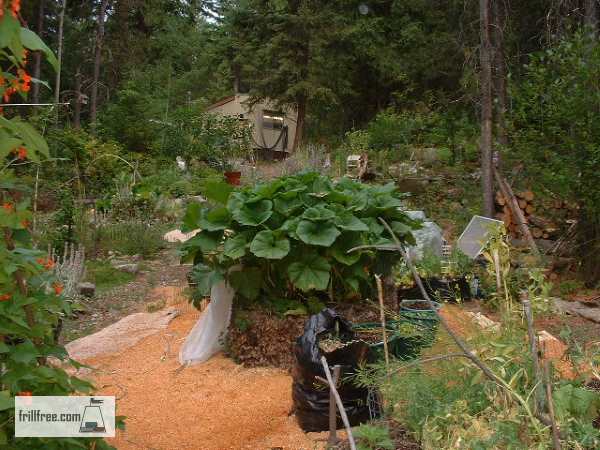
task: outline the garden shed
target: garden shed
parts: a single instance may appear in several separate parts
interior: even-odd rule
[[[236,94],[222,99],[209,106],[207,112],[236,117],[246,122],[253,127],[252,140],[255,149],[265,151],[268,155],[283,157],[292,150],[296,129],[297,114],[292,108],[283,109],[278,107],[268,100],[255,103],[250,102],[250,94],[236,93]]]

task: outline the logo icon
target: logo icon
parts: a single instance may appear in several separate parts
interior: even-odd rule
[[[90,404],[85,406],[80,425],[79,430],[82,433],[102,433],[106,432],[105,424],[101,406],[103,403],[103,399],[96,399],[92,397],[90,400]]]

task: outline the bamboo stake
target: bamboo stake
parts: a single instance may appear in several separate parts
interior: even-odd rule
[[[328,445],[332,446],[336,445],[338,441],[337,434],[337,427],[336,406],[335,397],[332,390],[330,390],[329,409],[329,430],[330,432],[328,440]],[[340,376],[341,366],[337,365],[333,367],[333,381],[336,387]]]
[[[380,313],[380,317],[382,328],[382,337],[383,341],[384,351],[386,370],[389,374],[390,367],[389,366],[389,355],[387,339],[386,324],[385,318],[384,307],[383,288],[381,278],[377,273],[375,276],[377,286],[379,302]]]
[[[537,346],[537,337],[534,330],[532,310],[527,291],[522,291],[520,296],[526,318],[531,355],[533,361],[536,380],[536,408],[538,414],[542,414],[545,410],[545,402],[543,390],[543,380],[538,351]]]
[[[553,441],[554,450],[561,450],[560,435],[560,431],[556,421],[553,400],[552,395],[552,391],[550,375],[549,368],[550,363],[547,359],[544,363],[544,374],[545,390],[546,398],[551,425]]]
[[[321,360],[328,383],[329,383],[330,389],[334,396],[338,407],[340,412],[341,417],[347,432],[347,435],[350,447],[351,450],[356,450],[356,446],[351,429],[347,415],[345,411],[343,403],[338,393],[334,382],[333,382],[329,367],[326,358],[322,355]]]

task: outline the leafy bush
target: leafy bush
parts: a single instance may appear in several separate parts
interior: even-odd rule
[[[0,111],[0,159],[2,166],[0,173],[0,258],[0,400],[0,448],[13,450],[42,448],[53,450],[77,448],[103,450],[113,448],[100,438],[15,438],[15,396],[62,396],[93,392],[93,385],[67,373],[61,364],[49,364],[49,358],[54,358],[76,370],[80,365],[70,359],[66,349],[58,344],[55,331],[60,317],[71,314],[72,306],[62,293],[64,287],[54,276],[52,270],[53,264],[44,253],[33,248],[30,230],[32,216],[28,187],[24,184],[18,166],[27,160],[36,164],[50,155],[47,143],[34,127],[17,117],[7,119]],[[59,65],[49,48],[30,30],[21,27],[18,17],[19,2],[2,2],[0,6],[0,60],[2,64],[0,93],[6,102],[10,101],[13,94],[19,94],[25,99],[32,80],[25,69],[27,51],[41,51],[55,68]]]
[[[514,162],[523,165],[527,174],[544,188],[580,204],[578,227],[579,235],[579,251],[582,258],[582,271],[591,288],[600,280],[600,182],[600,123],[597,119],[597,106],[600,101],[598,82],[600,78],[600,47],[586,38],[587,32],[581,32],[572,38],[561,41],[553,48],[532,56],[521,83],[512,87],[514,104],[510,118],[512,140],[515,148],[506,154],[507,158],[516,157]]]
[[[189,230],[200,228],[201,232],[184,244],[185,259],[195,261],[194,274],[201,293],[207,295],[212,285],[227,278],[240,297],[250,301],[281,302],[289,298],[306,300],[313,294],[325,298],[329,292],[337,299],[369,292],[372,285],[373,273],[384,273],[398,258],[398,252],[378,253],[371,250],[363,250],[347,253],[349,249],[362,245],[391,243],[391,237],[377,218],[385,218],[403,242],[413,242],[411,230],[419,225],[399,210],[401,197],[393,184],[368,186],[345,178],[336,183],[327,178],[311,171],[294,176],[283,177],[270,182],[235,190],[221,182],[206,185],[204,194],[215,206],[204,208],[196,204],[189,205],[184,222],[184,229]],[[229,270],[241,265],[239,270]]]
[[[162,152],[172,155],[179,155],[187,160],[198,159],[210,162],[222,170],[226,168],[231,159],[245,155],[250,149],[251,129],[244,123],[233,117],[207,113],[201,113],[186,107],[175,111],[169,122],[165,126],[165,142],[168,147],[162,147]]]
[[[84,246],[89,254],[93,256],[105,255],[110,251],[117,251],[122,254],[133,255],[138,254],[145,258],[153,256],[166,245],[162,238],[168,227],[166,225],[153,223],[134,219],[132,220],[110,223],[106,223],[93,227],[83,224],[83,228],[79,230],[80,241]]]
[[[353,432],[357,440],[357,450],[394,450],[394,444],[390,436],[389,429],[384,426],[379,426],[366,424],[362,424]]]

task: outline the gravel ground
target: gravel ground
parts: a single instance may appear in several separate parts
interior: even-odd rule
[[[304,433],[291,415],[291,378],[284,370],[260,368],[246,369],[221,355],[214,356],[206,363],[182,369],[177,358],[178,349],[199,316],[198,312],[189,310],[174,320],[164,332],[160,332],[117,354],[83,361],[96,369],[89,375],[104,395],[117,395],[117,415],[126,415],[126,430],[110,442],[120,450],[147,449],[173,450],[278,449],[300,450],[324,449],[327,433]]]

